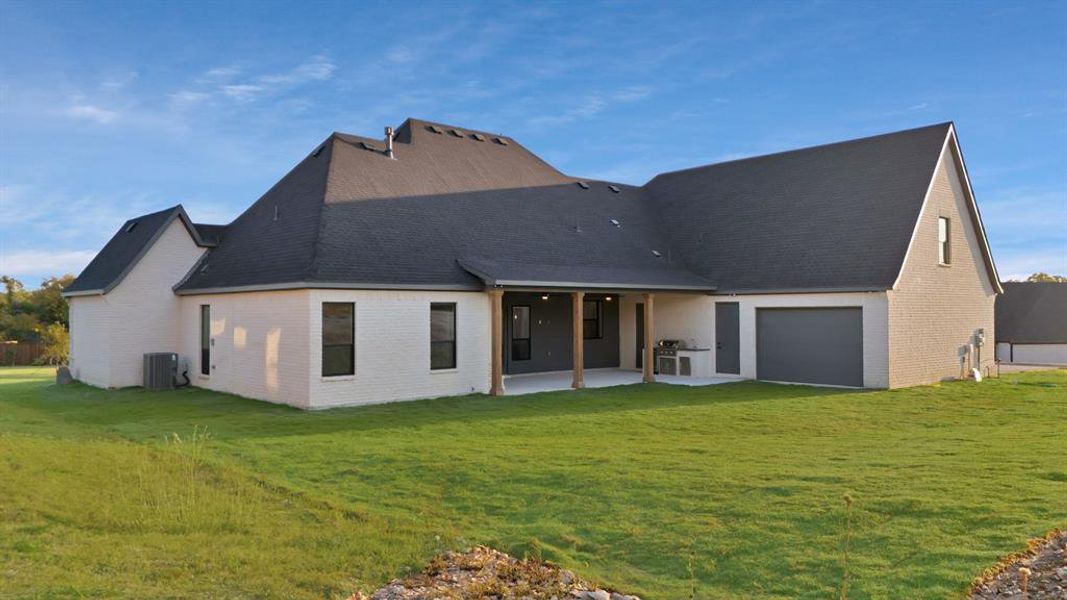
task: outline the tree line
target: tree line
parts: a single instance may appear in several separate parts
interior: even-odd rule
[[[69,354],[69,309],[67,301],[62,295],[62,291],[74,281],[74,275],[67,274],[59,277],[50,277],[44,280],[39,288],[28,291],[20,280],[7,276],[0,276],[0,282],[3,286],[3,293],[0,297],[0,342],[41,342],[44,346],[43,361],[52,364],[66,364]],[[7,363],[5,356],[0,348],[0,363]]]

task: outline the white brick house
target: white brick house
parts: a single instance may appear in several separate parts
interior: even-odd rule
[[[958,377],[990,365],[994,351],[974,346],[980,338],[994,340],[993,302],[1001,290],[952,124],[945,124],[665,174],[640,187],[582,180],[559,173],[510,138],[409,119],[384,141],[334,133],[237,219],[227,226],[194,224],[180,206],[128,220],[67,291],[71,306],[71,369],[77,379],[103,388],[140,385],[143,353],[174,352],[191,385],[304,408],[320,408],[473,393],[503,393],[507,374],[570,370],[577,388],[587,367],[635,370],[654,381],[658,368],[751,379],[875,388],[899,387]],[[683,349],[675,356],[660,340],[673,341]]]

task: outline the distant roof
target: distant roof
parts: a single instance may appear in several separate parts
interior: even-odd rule
[[[695,273],[715,280],[722,292],[835,289],[891,290],[899,274],[910,240],[951,124],[945,123],[916,129],[694,168],[660,175],[644,186],[674,250]]]
[[[94,258],[70,286],[64,289],[64,294],[75,295],[107,293],[125,277],[174,219],[181,219],[198,245],[210,247],[213,243],[202,239],[181,205],[134,218],[125,222],[107,244]]]
[[[1043,282],[1003,282],[1004,293],[997,297],[995,305],[995,336],[997,342],[1030,343],[1054,343],[1067,344],[1067,283]]]

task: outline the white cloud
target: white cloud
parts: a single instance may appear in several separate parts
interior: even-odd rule
[[[206,100],[211,96],[207,93],[188,90],[181,90],[170,95],[170,98],[172,102],[178,105],[190,105],[199,103]]]
[[[116,121],[119,116],[118,112],[90,104],[76,104],[69,107],[66,111],[67,116],[75,119],[92,121],[101,124],[107,124]]]
[[[263,86],[248,84],[235,84],[233,85],[223,85],[220,89],[223,94],[238,101],[250,101],[264,91]]]
[[[97,252],[89,250],[53,251],[47,250],[24,250],[20,251],[0,253],[0,274],[17,277],[29,275],[38,275],[43,273],[60,274],[70,273],[78,274],[92,259]]]
[[[240,73],[241,69],[235,66],[228,66],[224,67],[218,67],[210,69],[204,73],[204,78],[213,80],[230,78]]]
[[[327,81],[332,78],[337,66],[324,55],[317,55],[288,71],[277,73],[271,73],[235,79],[243,71],[236,67],[218,67],[209,70],[194,80],[192,89],[185,89],[170,95],[172,102],[178,107],[203,102],[210,99],[214,95],[219,95],[241,103],[248,103],[267,96],[276,95],[305,84]]]
[[[399,45],[388,50],[385,55],[385,60],[390,63],[397,64],[403,64],[410,63],[419,58],[418,54],[411,48],[405,45]]]
[[[609,93],[600,93],[587,95],[577,105],[557,114],[534,117],[530,120],[531,125],[538,126],[556,126],[590,118],[600,113],[612,105],[637,102],[643,100],[652,94],[652,89],[645,86],[631,86]]]

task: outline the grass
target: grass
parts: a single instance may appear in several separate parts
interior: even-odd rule
[[[0,598],[143,597],[190,598],[342,598],[355,589],[369,590],[424,564],[438,551],[483,543],[520,556],[537,556],[562,563],[582,577],[649,598],[837,598],[847,577],[848,598],[960,598],[974,576],[1030,539],[1067,524],[1067,371],[1026,372],[978,384],[963,382],[884,392],[858,392],[750,383],[709,387],[633,386],[498,399],[476,396],[309,413],[196,389],[156,392],[51,385],[48,369],[0,368]]]

